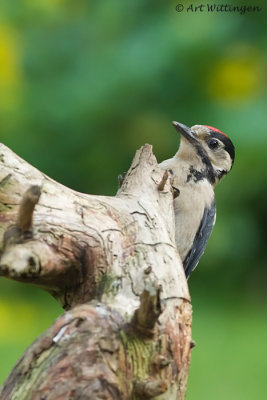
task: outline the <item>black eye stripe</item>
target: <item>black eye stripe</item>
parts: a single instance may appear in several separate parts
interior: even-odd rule
[[[211,132],[211,137],[214,138],[218,139],[220,141],[224,144],[224,148],[229,154],[233,162],[235,158],[235,148],[231,140],[227,137],[217,132]]]

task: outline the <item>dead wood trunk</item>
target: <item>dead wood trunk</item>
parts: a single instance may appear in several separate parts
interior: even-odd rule
[[[0,399],[34,400],[39,399],[54,400],[73,399],[184,399],[191,352],[191,307],[187,284],[174,239],[173,195],[168,177],[158,166],[151,147],[147,145],[138,150],[120,189],[115,197],[86,195],[70,190],[49,178],[25,162],[3,145],[0,145],[0,240],[1,247],[0,275],[14,280],[37,285],[51,293],[66,311],[52,326],[29,347],[13,369],[2,388]]]

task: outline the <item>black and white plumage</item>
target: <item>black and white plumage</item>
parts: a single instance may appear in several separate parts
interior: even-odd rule
[[[234,146],[228,136],[215,128],[204,125],[196,125],[191,128],[177,122],[172,122],[176,129],[181,135],[181,139],[178,151],[173,158],[163,161],[160,165],[161,168],[171,170],[174,177],[174,184],[179,190],[179,196],[174,199],[175,222],[176,226],[175,237],[178,250],[182,260],[186,276],[187,278],[197,265],[205,249],[216,219],[216,203],[214,193],[214,188],[219,181],[231,170],[234,160],[235,154]]]

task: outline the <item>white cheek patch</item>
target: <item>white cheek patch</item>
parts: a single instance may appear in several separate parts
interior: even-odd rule
[[[231,168],[232,162],[229,153],[224,150],[225,149],[221,149],[221,151],[213,154],[213,157],[211,157],[211,161],[214,168],[215,169],[219,171],[224,171],[228,172]]]

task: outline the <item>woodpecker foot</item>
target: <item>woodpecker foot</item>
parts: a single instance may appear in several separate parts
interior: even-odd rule
[[[171,181],[173,193],[173,197],[174,199],[178,197],[180,194],[180,190],[174,185],[176,184],[174,174],[172,170],[173,169],[169,169],[168,171],[171,175]]]
[[[172,186],[173,193],[173,197],[174,199],[178,197],[180,195],[180,191],[176,186]]]
[[[165,170],[161,180],[159,184],[158,185],[158,189],[159,191],[163,191],[166,183],[169,177],[170,177],[170,182],[172,186],[173,197],[174,199],[178,197],[180,193],[180,190],[174,185],[175,183],[175,179],[173,171],[170,168],[169,170]],[[171,176],[168,175],[170,174]]]

